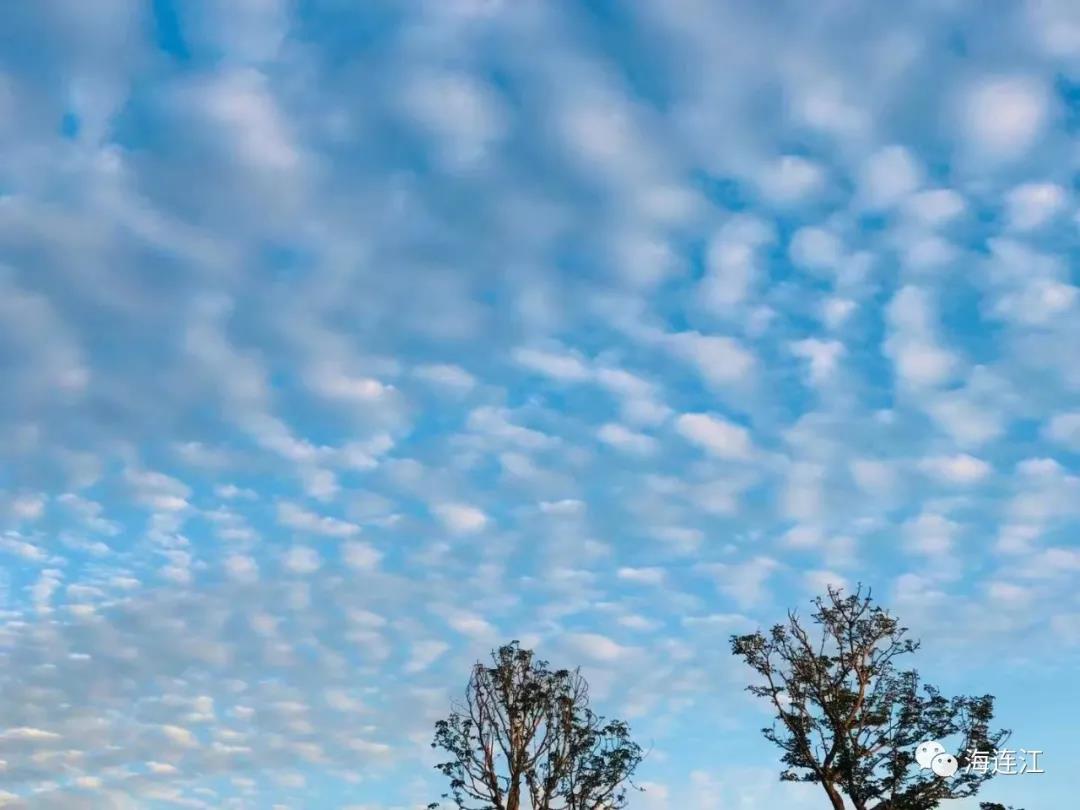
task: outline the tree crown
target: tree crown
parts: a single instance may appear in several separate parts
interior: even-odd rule
[[[536,810],[616,810],[625,806],[630,777],[642,759],[642,750],[632,739],[626,722],[601,718],[590,709],[588,685],[578,670],[554,670],[515,640],[493,652],[491,666],[478,662],[473,668],[463,703],[437,723],[432,747],[444,749],[449,758],[435,767],[450,779],[450,789],[442,798],[451,800],[459,810],[518,810],[524,806]]]
[[[974,796],[991,774],[966,769],[970,751],[995,749],[1009,733],[990,730],[994,701],[991,695],[945,698],[936,687],[923,683],[916,669],[900,670],[897,659],[917,652],[920,643],[907,637],[907,631],[860,586],[852,595],[830,586],[825,596],[814,599],[810,630],[794,611],[768,632],[731,636],[731,649],[758,674],[760,681],[747,687],[751,693],[772,703],[777,722],[762,733],[783,751],[781,779],[821,783],[836,810],[843,810],[843,794],[860,810],[930,810],[942,800]],[[961,769],[950,779],[916,767],[915,751],[920,742],[960,740],[956,758]]]

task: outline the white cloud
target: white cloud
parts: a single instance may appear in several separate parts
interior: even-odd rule
[[[845,577],[832,571],[824,570],[813,570],[805,573],[803,578],[806,587],[811,593],[818,594],[825,594],[829,588],[833,588],[845,590],[849,588],[849,584]]]
[[[829,77],[815,75],[806,77],[806,82],[801,89],[803,92],[798,99],[795,112],[800,119],[811,127],[831,134],[842,140],[858,138],[866,132],[870,125],[867,111],[851,101],[846,88],[842,86],[840,81]]]
[[[217,497],[232,500],[236,498],[242,498],[248,500],[254,500],[258,498],[255,489],[248,489],[232,484],[222,484],[214,488],[214,493]]]
[[[637,425],[654,427],[663,423],[670,417],[672,410],[667,405],[648,399],[635,399],[623,402],[621,408],[623,418],[628,422]]]
[[[904,212],[911,218],[929,226],[942,226],[956,219],[966,211],[967,205],[963,197],[955,189],[945,188],[936,188],[922,191],[910,195],[903,203]]]
[[[282,172],[293,171],[299,167],[303,159],[284,116],[272,95],[266,76],[255,70],[246,68],[219,74],[202,88],[201,100],[207,112],[231,137],[234,154],[237,159],[258,168]]]
[[[1067,577],[1080,572],[1080,551],[1070,548],[1048,548],[1025,558],[1022,564],[1018,566],[1017,573],[1026,578],[1043,580]]]
[[[928,412],[941,429],[962,446],[971,447],[982,445],[999,437],[1004,432],[1004,419],[1000,409],[979,403],[987,401],[977,393],[962,390],[942,395],[931,401],[927,407]]]
[[[655,182],[660,175],[663,158],[647,135],[633,102],[622,94],[620,90],[602,81],[593,81],[588,76],[583,83],[561,99],[560,109],[554,112],[555,124],[565,154],[587,175],[626,191],[634,188],[634,182],[646,178]]]
[[[21,395],[41,406],[60,397],[77,398],[87,391],[93,379],[78,342],[47,297],[25,291],[12,282],[4,267],[0,264],[0,324],[4,332],[2,346],[21,360],[9,374],[13,383],[18,382]]]
[[[630,648],[622,646],[607,636],[596,633],[569,633],[564,638],[564,643],[578,656],[590,661],[605,663],[614,662],[623,658],[630,652]]]
[[[259,575],[258,565],[252,557],[244,555],[234,554],[225,559],[225,569],[228,576],[236,581],[249,582],[253,582],[257,580]]]
[[[1038,526],[1052,525],[1060,521],[1080,517],[1080,477],[1067,472],[1061,464],[1050,458],[1028,458],[1016,465],[1014,480],[1015,491],[1006,508],[1006,513],[1010,522],[1023,525]]]
[[[1047,480],[1059,477],[1064,471],[1062,465],[1054,459],[1045,457],[1031,457],[1020,461],[1016,467],[1016,472],[1026,478]]]
[[[360,532],[360,528],[356,525],[339,519],[326,516],[318,515],[291,502],[282,502],[277,505],[277,514],[278,522],[283,526],[305,534],[314,534],[329,537],[343,538],[352,536]]]
[[[317,551],[309,547],[303,546],[297,546],[288,550],[283,557],[282,562],[283,566],[292,573],[303,575],[314,573],[322,566],[322,560]]]
[[[822,321],[829,330],[836,330],[842,327],[856,310],[857,306],[853,300],[840,297],[830,297],[822,303]]]
[[[406,83],[401,97],[404,109],[420,125],[438,137],[438,153],[450,168],[467,168],[481,160],[502,140],[509,126],[495,91],[488,85],[467,74],[447,72],[427,72],[418,74]]]
[[[622,278],[636,288],[653,288],[677,271],[682,259],[664,239],[634,231],[630,233],[622,234],[613,240],[612,248],[615,263]]]
[[[929,295],[924,289],[907,285],[897,292],[887,308],[887,319],[891,330],[884,343],[884,350],[893,361],[897,377],[902,383],[915,387],[931,387],[945,382],[952,377],[958,366],[958,359],[952,352],[940,345],[935,316]]]
[[[1029,553],[1033,545],[1041,533],[1039,526],[1028,524],[1007,524],[1000,529],[995,546],[995,550],[1003,554],[1017,555]]]
[[[705,539],[705,533],[699,529],[677,526],[664,526],[656,528],[653,532],[657,539],[671,547],[677,554],[693,554],[700,548]]]
[[[955,522],[939,514],[928,512],[924,512],[904,523],[904,549],[909,552],[922,554],[932,557],[946,556],[952,549],[954,540],[961,527]]]
[[[549,446],[557,442],[554,438],[538,430],[516,424],[511,420],[512,415],[510,410],[486,406],[475,409],[469,413],[466,422],[468,428],[476,433],[527,449],[533,450]]]
[[[40,494],[21,494],[10,499],[6,505],[8,514],[17,521],[36,521],[44,515],[46,499]]]
[[[514,351],[513,358],[520,365],[531,370],[560,381],[574,382],[588,380],[591,376],[591,372],[584,360],[575,354],[521,347]]]
[[[1070,315],[1080,299],[1080,289],[1073,285],[1065,264],[1059,256],[1034,250],[1022,243],[1012,239],[999,238],[990,240],[991,256],[985,267],[983,276],[987,291],[985,306],[990,315],[1019,326],[1052,326],[1057,321],[1063,321]]]
[[[435,364],[418,366],[412,372],[417,378],[446,389],[465,392],[470,390],[477,384],[474,376],[460,367],[452,364]]]
[[[370,571],[377,569],[383,555],[370,544],[356,541],[350,541],[345,544],[343,551],[343,559],[346,565],[355,570]]]
[[[265,369],[252,354],[238,351],[227,336],[226,321],[232,310],[232,301],[227,297],[216,295],[201,295],[195,304],[193,316],[184,325],[183,345],[186,357],[193,362],[201,384],[219,398],[230,421],[262,448],[294,463],[310,463],[318,453],[315,447],[294,435],[290,427],[270,412],[270,388]]]
[[[819,227],[807,226],[799,229],[792,237],[789,249],[791,260],[799,267],[812,270],[834,271],[843,257],[843,246],[839,238],[830,231]]]
[[[968,485],[977,483],[983,480],[991,474],[992,470],[991,466],[983,460],[967,454],[959,454],[951,456],[939,456],[923,459],[919,464],[920,468],[927,474],[945,483],[961,485]]]
[[[37,741],[56,740],[61,739],[61,735],[50,731],[34,727],[29,727],[21,726],[6,729],[0,733],[0,739],[9,740]]]
[[[463,635],[480,640],[486,640],[493,639],[497,634],[496,628],[489,622],[478,615],[466,613],[455,613],[447,617],[447,624],[455,631]]]
[[[709,480],[691,487],[688,494],[690,500],[703,514],[730,516],[737,514],[740,506],[740,495],[752,482],[746,477],[733,476],[724,478]],[[681,553],[691,553],[692,549],[681,541],[677,541],[672,543]],[[687,536],[688,540],[692,538],[692,534]]]
[[[840,360],[845,355],[845,348],[839,341],[831,340],[825,341],[813,338],[792,342],[789,347],[795,356],[808,361],[809,369],[809,380],[815,385],[821,385],[828,382],[833,375]]]
[[[665,574],[663,569],[654,567],[623,567],[618,569],[617,576],[620,580],[645,585],[662,585],[664,582]]]
[[[1030,600],[1032,593],[1030,589],[1012,583],[997,581],[989,583],[987,587],[987,595],[994,603],[1009,606],[1013,608],[1022,607]]]
[[[711,454],[724,459],[740,460],[749,458],[754,450],[749,432],[743,427],[720,417],[702,413],[697,414],[684,414],[677,419],[675,425],[677,432],[685,438],[703,448]]]
[[[215,4],[199,4],[189,20],[192,24],[192,32],[221,48],[227,61],[241,63],[260,63],[280,57],[280,50],[289,31],[290,4],[285,0],[237,0],[225,7]]]
[[[1005,200],[1006,215],[1011,228],[1018,231],[1029,231],[1040,227],[1052,219],[1064,210],[1067,198],[1065,189],[1055,183],[1041,182],[1021,184],[1009,191]]]
[[[822,542],[824,538],[821,528],[816,526],[799,524],[788,530],[783,536],[782,541],[784,545],[793,548],[814,548],[819,546]]]
[[[629,429],[622,425],[615,423],[607,423],[598,430],[597,436],[604,443],[631,454],[644,456],[653,453],[656,448],[656,440],[650,436]]]
[[[869,157],[860,168],[858,193],[863,205],[875,209],[892,207],[914,192],[922,182],[922,169],[908,150],[900,146],[893,145],[884,148]]]
[[[761,249],[771,243],[775,237],[772,228],[760,219],[743,215],[728,221],[710,240],[706,254],[706,274],[699,287],[700,294],[704,302],[715,311],[723,313],[730,312],[746,300],[763,274],[759,254]]]
[[[695,332],[685,332],[669,336],[668,343],[674,352],[695,365],[703,378],[714,385],[723,386],[747,382],[756,365],[754,355],[737,340],[726,336],[705,335]]]
[[[649,781],[643,781],[640,785],[642,792],[642,800],[645,810],[666,810],[670,807],[671,793],[670,789],[665,785],[660,783]]]
[[[648,381],[623,369],[610,366],[602,366],[596,369],[596,379],[597,383],[614,394],[630,399],[652,398],[656,393],[655,386]]]
[[[586,508],[585,502],[577,499],[562,499],[557,501],[544,501],[540,502],[539,507],[540,511],[545,514],[571,516],[583,514]]]
[[[323,502],[327,502],[333,499],[340,490],[337,477],[332,471],[312,466],[304,466],[299,469],[298,474],[305,493],[310,497]]]
[[[1080,451],[1080,411],[1075,412],[1067,412],[1054,415],[1044,427],[1043,432],[1048,439],[1071,449]]]
[[[653,426],[660,424],[666,420],[670,414],[670,409],[659,400],[660,394],[655,384],[623,369],[609,366],[602,366],[596,369],[595,382],[618,398],[623,419],[634,425]]]
[[[466,534],[476,532],[485,528],[489,522],[488,516],[481,510],[468,504],[447,502],[432,506],[432,512],[446,529],[456,534]]]
[[[899,249],[905,267],[920,273],[928,274],[932,271],[939,271],[955,261],[959,254],[958,250],[947,240],[935,235],[931,234],[923,236],[906,236],[903,244]]]
[[[421,672],[430,666],[450,648],[448,644],[439,640],[422,640],[414,642],[411,646],[411,651],[409,659],[405,666],[405,670],[408,674]]]
[[[776,560],[762,555],[738,564],[709,564],[701,566],[701,571],[715,580],[720,591],[727,595],[741,608],[748,608],[762,603],[768,595],[767,588],[768,580],[780,566]]]
[[[1035,78],[1021,76],[986,78],[969,90],[960,107],[961,124],[968,140],[980,154],[994,158],[1012,158],[1021,155],[1031,148],[1040,136],[1048,120],[1050,102],[1046,88]]]
[[[328,399],[350,404],[364,404],[381,401],[395,390],[392,386],[387,385],[374,378],[351,375],[341,369],[329,364],[320,364],[306,373],[307,381],[313,392]]]
[[[1041,1],[1023,5],[1024,10],[1029,18],[1030,31],[1049,56],[1071,62],[1075,65],[1080,59],[1080,14],[1072,0],[1039,0]]]
[[[162,733],[170,743],[182,748],[191,748],[198,745],[196,737],[189,729],[174,725],[164,725],[160,727]]]
[[[170,512],[182,511],[187,508],[192,489],[177,479],[162,473],[148,470],[128,469],[125,473],[126,480],[131,487],[137,500],[147,508],[155,511]]]
[[[783,513],[791,519],[813,523],[820,521],[823,517],[825,506],[825,495],[824,482],[826,471],[822,465],[809,462],[794,462],[789,466],[780,498]]]
[[[820,192],[825,185],[825,173],[820,165],[803,157],[795,155],[785,155],[778,158],[765,168],[759,180],[759,186],[764,196],[772,202],[786,205],[801,201]]]

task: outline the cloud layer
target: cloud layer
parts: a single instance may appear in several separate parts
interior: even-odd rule
[[[817,798],[778,783],[726,636],[774,620],[829,584],[868,583],[925,639],[924,668],[951,689],[1000,693],[1007,725],[1061,762],[1080,752],[1048,711],[1080,646],[1080,365],[1076,119],[1080,20],[1070,2],[1017,3],[992,18],[976,2],[760,5],[682,0],[633,4],[512,3],[505,0],[350,4],[272,0],[81,4],[51,0],[6,9],[0,48],[0,442],[0,805],[36,807],[421,807],[436,796],[430,727],[463,687],[470,663],[498,643],[517,637],[557,663],[582,664],[603,712],[627,716],[652,749],[633,808],[811,807]],[[1001,788],[994,798],[1066,804],[1064,770]]]

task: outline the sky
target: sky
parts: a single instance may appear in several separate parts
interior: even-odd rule
[[[830,586],[866,585],[924,642],[915,665],[948,693],[994,695],[1012,747],[1042,750],[1045,773],[997,777],[981,797],[1039,809],[1073,801],[1080,694],[1080,239],[1080,5],[1070,0],[746,3],[723,0],[368,0],[39,0],[0,8],[0,791],[0,805],[24,808],[329,808],[414,810],[439,796],[431,727],[463,693],[471,663],[514,638],[558,666],[581,666],[598,712],[627,719],[647,752],[630,810],[818,809],[817,786],[779,784],[777,754],[759,735],[770,715],[743,690],[749,675],[729,653],[728,636],[770,625]]]

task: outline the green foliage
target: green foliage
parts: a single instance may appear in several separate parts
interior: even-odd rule
[[[899,670],[896,659],[916,652],[919,646],[887,611],[876,605],[861,587],[850,597],[831,587],[826,596],[815,599],[811,620],[818,629],[813,636],[795,613],[769,631],[731,637],[732,650],[760,676],[760,682],[747,687],[751,693],[772,703],[777,721],[762,734],[782,750],[782,780],[821,783],[835,810],[844,810],[843,795],[859,810],[932,810],[944,799],[973,797],[992,773],[964,772],[970,750],[994,750],[1009,733],[990,730],[995,699],[990,695],[945,698],[935,687],[922,683],[917,670]],[[919,769],[913,753],[921,741],[961,739],[956,757],[961,770],[947,780]]]
[[[435,767],[450,780],[450,790],[442,796],[461,810],[614,810],[625,806],[630,777],[642,759],[642,750],[632,741],[627,723],[598,716],[589,708],[588,685],[577,670],[551,670],[546,662],[538,659],[515,641],[492,653],[492,666],[476,663],[467,688],[465,703],[436,724],[433,746],[447,752],[449,758]]]

